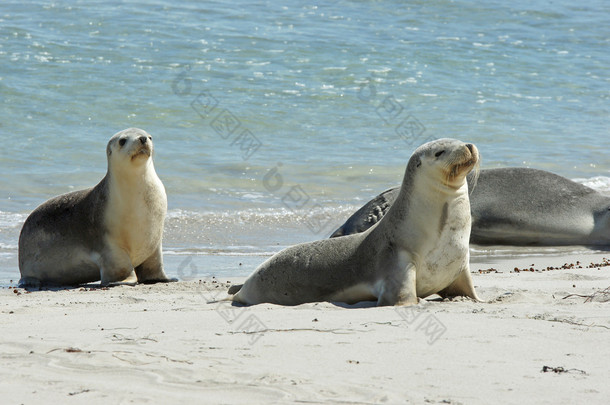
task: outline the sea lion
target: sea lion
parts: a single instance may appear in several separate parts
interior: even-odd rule
[[[164,272],[161,246],[164,220],[167,209],[167,199],[164,187],[156,173],[153,164],[153,146],[152,137],[142,129],[130,128],[117,133],[109,141],[106,148],[108,165],[107,174],[95,187],[58,196],[47,201],[34,210],[26,220],[19,236],[19,266],[21,274],[19,285],[23,287],[58,286],[70,286],[101,280],[101,286],[120,281],[149,283],[170,281]]]
[[[470,275],[468,242],[471,222],[466,175],[480,162],[476,146],[452,139],[440,139],[420,146],[410,158],[398,197],[381,221],[364,232],[339,238],[327,239],[301,244],[284,249],[260,265],[248,278],[242,286],[234,286],[228,291],[233,301],[250,305],[264,302],[285,305],[296,305],[307,302],[332,301],[351,303],[367,300],[377,300],[377,305],[409,305],[418,303],[418,299],[437,293],[444,297],[462,295],[478,300]]]
[[[472,173],[468,176],[472,219],[471,242],[484,245],[496,244],[505,245],[577,245],[610,246],[610,198],[588,187],[547,171],[525,168],[499,168],[493,169],[481,170],[475,188]],[[336,237],[365,231],[379,221],[387,212],[398,196],[400,188],[396,187],[385,191],[366,204],[355,213],[338,229],[330,237]]]

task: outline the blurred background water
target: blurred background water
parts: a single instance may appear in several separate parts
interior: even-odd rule
[[[155,167],[169,194],[169,209],[164,242],[168,273],[184,277],[213,275],[224,276],[247,275],[263,257],[294,243],[325,237],[357,207],[381,191],[399,183],[411,152],[427,140],[450,136],[477,144],[483,156],[482,167],[522,166],[550,170],[610,194],[610,3],[596,0],[580,4],[568,1],[377,1],[337,1],[323,6],[298,2],[173,2],[162,0],[142,2],[8,1],[0,6],[0,285],[18,280],[17,241],[22,222],[36,206],[52,196],[95,185],[106,172],[105,144],[115,132],[135,125],[153,134],[156,149]]]

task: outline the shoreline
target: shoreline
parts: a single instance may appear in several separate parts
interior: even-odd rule
[[[552,271],[547,267],[560,268],[565,265],[574,264],[577,268],[576,261],[583,267],[595,264],[610,266],[604,259],[610,260],[610,251],[605,251],[598,247],[571,246],[557,247],[484,246],[478,245],[471,245],[470,262],[471,272],[476,273],[494,268],[499,272],[513,272],[515,268],[528,271],[532,266],[536,272]],[[212,253],[210,254],[164,253],[165,270],[168,276],[177,278],[181,281],[189,281],[214,278],[225,279],[245,278],[259,265],[274,254],[280,251],[285,246],[278,246],[277,252],[256,252],[241,254]],[[0,288],[16,288],[20,277],[19,271],[15,257],[8,259],[0,260]]]

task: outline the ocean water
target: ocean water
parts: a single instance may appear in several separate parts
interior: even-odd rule
[[[384,189],[399,184],[409,155],[419,145],[434,138],[451,137],[474,142],[482,153],[482,167],[521,166],[549,170],[610,193],[610,3],[600,0],[579,4],[569,1],[410,1],[337,1],[324,6],[297,2],[172,2],[164,0],[126,4],[122,2],[46,1],[19,2],[7,0],[0,7],[0,286],[18,281],[17,240],[23,220],[39,204],[52,196],[97,184],[106,171],[105,144],[115,132],[135,125],[153,134],[156,149],[155,167],[170,196],[164,243],[167,273],[183,278],[245,276],[266,256],[290,244],[326,237],[360,205]]]

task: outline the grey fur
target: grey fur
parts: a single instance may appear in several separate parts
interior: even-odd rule
[[[77,285],[102,280],[103,285],[122,281],[135,274],[139,282],[169,281],[163,270],[163,264],[161,250],[161,235],[156,235],[158,226],[162,226],[165,214],[166,204],[165,193],[156,187],[146,191],[151,194],[157,194],[158,206],[152,207],[149,194],[140,205],[150,216],[150,224],[156,226],[154,231],[144,228],[141,232],[151,232],[151,247],[113,245],[109,246],[109,233],[106,216],[109,204],[110,182],[121,180],[113,178],[110,158],[113,146],[123,138],[139,142],[136,154],[144,154],[151,158],[153,147],[148,134],[142,130],[132,128],[115,134],[108,143],[107,152],[109,163],[107,174],[95,187],[58,196],[47,201],[34,210],[26,220],[19,236],[19,264],[21,275],[20,286],[28,287]],[[131,263],[129,248],[140,249],[148,249],[147,258],[137,263]],[[131,213],[122,211],[126,216]]]
[[[249,304],[267,302],[285,305],[297,305],[302,303],[328,300],[352,303],[357,301],[376,299],[378,305],[417,304],[417,298],[436,293],[443,295],[466,295],[478,300],[471,283],[468,267],[468,235],[470,228],[470,213],[467,207],[468,194],[459,186],[450,193],[438,194],[438,201],[428,206],[428,200],[414,193],[414,181],[420,170],[433,170],[420,168],[424,155],[429,166],[441,167],[433,162],[434,151],[447,150],[447,167],[454,167],[451,160],[462,162],[466,155],[465,146],[469,149],[472,162],[478,161],[478,153],[474,147],[455,140],[443,139],[423,145],[414,152],[408,163],[402,185],[396,201],[381,220],[363,232],[339,238],[328,239],[296,245],[283,250],[259,266],[242,285],[232,286],[229,291],[234,301]],[[446,241],[456,235],[453,246],[439,246],[442,213],[447,210],[445,220],[454,224],[442,232]],[[412,211],[424,208],[426,218],[430,218],[432,223],[421,224],[421,213]],[[449,201],[448,209],[434,204],[442,204],[445,198]],[[439,189],[448,185],[436,180],[431,180],[439,183]],[[462,186],[465,180],[461,177]]]
[[[610,245],[610,198],[603,195],[590,188],[549,172],[535,169],[521,168],[482,169],[475,187],[472,172],[468,175],[472,220],[471,242],[481,244],[532,245],[587,245],[606,246]],[[385,191],[363,206],[330,236],[336,237],[365,231],[381,219],[397,198],[400,188],[396,187]]]

